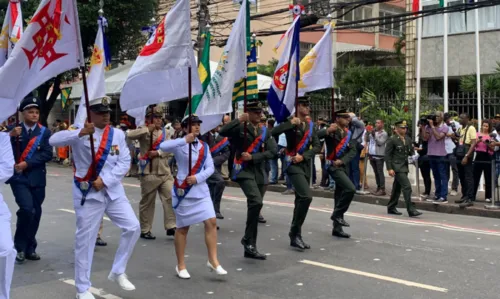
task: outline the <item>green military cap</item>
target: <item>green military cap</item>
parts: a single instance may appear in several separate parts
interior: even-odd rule
[[[342,109],[335,112],[335,117],[348,118],[350,117],[350,115],[348,111],[346,110],[348,109]]]
[[[248,102],[246,106],[247,112],[261,112],[263,110],[263,106],[261,102],[257,101],[252,101],[254,102]]]
[[[401,120],[394,123],[395,128],[396,127],[403,128],[408,128],[408,124],[407,124],[406,120]]]
[[[162,118],[163,116],[163,112],[161,108],[157,106],[149,106],[147,110],[146,117],[151,117],[152,113],[153,115],[153,117]]]
[[[300,97],[298,99],[298,103],[301,104],[306,105],[310,105],[310,101],[309,97],[305,96]]]

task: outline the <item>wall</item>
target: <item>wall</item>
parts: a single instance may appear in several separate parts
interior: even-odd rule
[[[475,38],[475,34],[461,34],[457,35],[448,35],[448,73],[449,77],[454,77],[475,74],[476,69]],[[422,41],[422,64],[421,66],[422,78],[437,78],[443,76],[443,37],[435,37],[433,38],[424,38]],[[500,62],[500,31],[489,31],[487,32],[480,32],[479,38],[480,42],[480,66],[482,74],[492,74],[497,66],[496,62]]]

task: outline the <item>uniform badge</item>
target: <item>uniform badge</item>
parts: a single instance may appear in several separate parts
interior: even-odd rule
[[[181,197],[183,197],[185,194],[185,190],[180,188],[178,188],[177,191],[177,195]]]
[[[111,151],[111,155],[119,155],[119,149],[118,145],[113,145]]]
[[[85,181],[86,182],[80,182],[80,188],[82,191],[86,191],[89,190],[90,185],[89,184],[89,183]]]
[[[139,160],[139,164],[142,166],[146,166],[147,162],[147,160],[141,160],[143,159]]]
[[[240,164],[235,164],[234,169],[235,167],[235,170],[239,172],[242,168],[242,165]]]
[[[292,156],[286,155],[285,158],[286,162],[290,163],[292,160]]]

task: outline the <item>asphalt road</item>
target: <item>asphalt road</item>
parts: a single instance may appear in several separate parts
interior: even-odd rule
[[[378,298],[469,298],[497,299],[500,293],[497,270],[500,251],[500,221],[495,219],[424,212],[420,219],[387,216],[384,207],[353,202],[346,219],[352,226],[346,230],[354,236],[348,240],[332,237],[330,215],[333,198],[314,198],[312,205],[303,229],[303,237],[313,248],[307,252],[298,252],[289,247],[288,232],[293,206],[293,197],[270,192],[266,194],[263,213],[268,222],[259,226],[258,249],[269,255],[267,261],[256,261],[243,258],[243,249],[239,243],[244,229],[246,206],[241,190],[227,187],[221,208],[226,219],[219,221],[219,260],[230,275],[220,280],[206,269],[206,253],[202,225],[193,226],[188,236],[187,265],[192,278],[186,281],[175,277],[176,263],[173,240],[163,235],[161,205],[158,200],[153,233],[159,237],[154,241],[138,240],[127,274],[138,290],[126,293],[107,279],[119,238],[120,231],[106,220],[103,237],[110,245],[96,249],[93,266],[93,290],[97,298],[115,299],[122,298],[263,298],[341,298],[345,299]],[[41,225],[38,236],[41,261],[16,265],[12,289],[12,298],[62,299],[74,298],[73,275],[73,248],[75,225],[71,194],[71,169],[54,166],[48,168],[49,178]],[[140,198],[140,190],[137,179],[129,178],[124,180],[129,197],[136,211]],[[9,187],[4,186],[3,192],[15,218],[16,206]]]

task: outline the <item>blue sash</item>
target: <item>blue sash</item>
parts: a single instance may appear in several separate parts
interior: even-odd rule
[[[256,138],[253,142],[247,149],[247,151],[251,154],[253,154],[257,152],[266,138],[267,131],[267,127],[262,125],[261,130],[262,128],[262,134]],[[243,170],[246,165],[246,164],[242,159],[242,158],[238,159],[234,158],[233,167],[233,175],[231,179],[236,180],[237,175]]]

